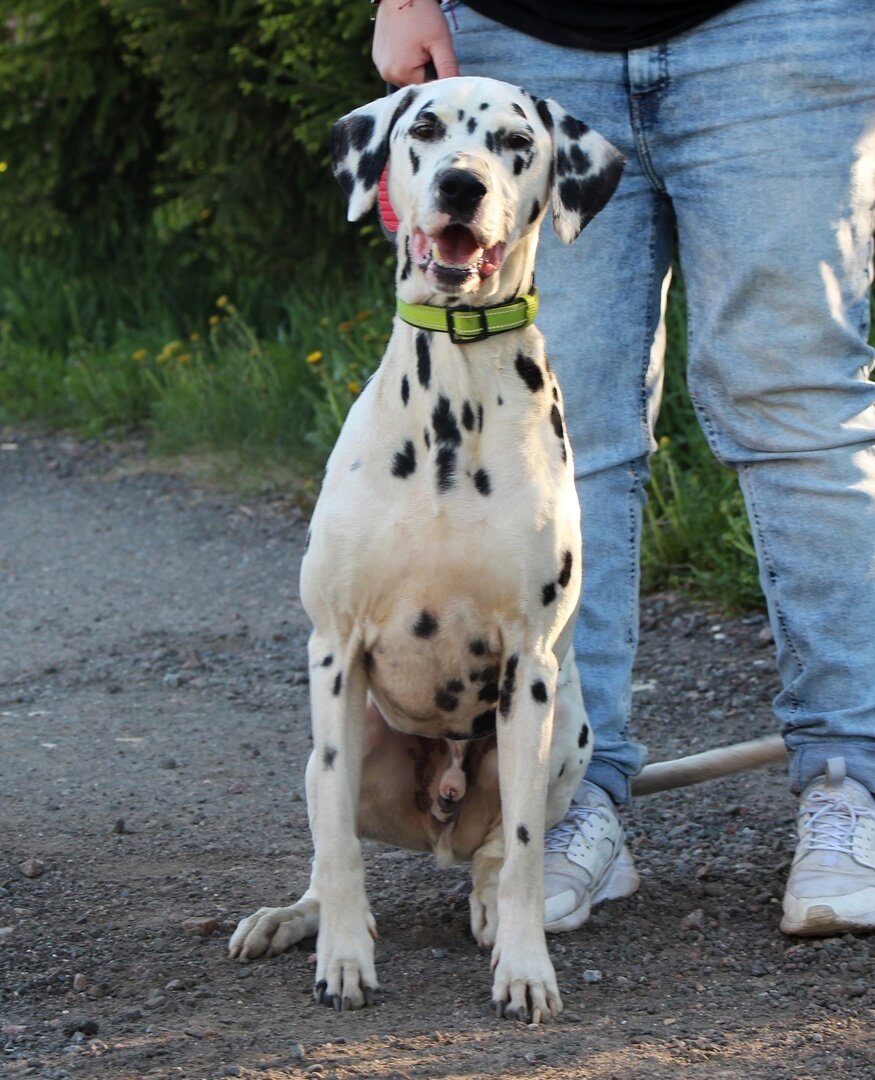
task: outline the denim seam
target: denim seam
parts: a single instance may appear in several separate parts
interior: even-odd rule
[[[794,643],[785,614],[778,595],[778,576],[769,552],[765,531],[759,513],[752,468],[747,465],[740,465],[737,471],[745,477],[747,485],[747,497],[750,521],[756,531],[759,542],[760,557],[763,571],[771,584],[772,604],[775,619],[779,626],[788,649],[800,674],[803,669],[803,664],[798,650]],[[789,715],[793,716],[800,711],[801,703],[794,692],[786,691],[790,701]]]

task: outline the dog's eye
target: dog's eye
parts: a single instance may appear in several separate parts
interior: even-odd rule
[[[508,149],[516,151],[523,151],[532,147],[533,143],[533,139],[528,135],[522,132],[511,132],[505,137],[504,144]]]
[[[427,113],[419,116],[410,127],[410,135],[422,141],[435,141],[443,137],[446,132],[446,127],[436,115]]]

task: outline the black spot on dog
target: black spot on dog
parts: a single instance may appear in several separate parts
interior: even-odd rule
[[[321,667],[328,667],[332,664],[334,659],[333,654],[327,654],[321,662]]]
[[[332,689],[332,694],[335,696],[339,696],[341,692],[342,688],[342,673],[338,672],[335,678],[334,683]]]
[[[583,748],[587,745],[589,737],[589,725],[585,722],[581,729],[578,740],[578,747]]]
[[[535,99],[536,109],[541,120],[547,130],[552,132],[554,124],[553,117],[548,105],[544,99]]]
[[[332,768],[337,755],[337,749],[329,745],[326,745],[323,751],[323,763],[326,769]]]
[[[459,109],[457,114],[457,118],[459,122],[461,122],[465,119],[465,114],[464,110],[460,109]]]
[[[553,582],[549,582],[542,587],[542,603],[544,606],[548,606],[556,599],[556,587]]]
[[[564,438],[564,427],[561,414],[557,404],[553,404],[551,409],[550,418],[553,429],[557,437],[561,440]]]
[[[462,440],[461,434],[449,399],[442,395],[438,399],[438,403],[432,413],[432,423],[436,440],[442,443],[458,446]]]
[[[495,133],[487,129],[485,136],[485,143],[487,150],[491,153],[500,152],[500,146],[497,140]]]
[[[531,685],[531,690],[532,698],[537,702],[542,704],[547,702],[548,698],[548,693],[545,683],[540,679],[535,679]]]
[[[452,679],[447,682],[445,687],[448,692],[457,694],[463,692],[464,688],[464,683],[458,679]]]
[[[497,404],[500,406],[504,405],[503,404],[503,399],[501,395],[500,394],[497,398]]]
[[[431,438],[428,429],[423,429],[423,435],[424,441],[427,449],[430,449],[431,445]]]
[[[356,177],[367,191],[377,184],[388,156],[388,141],[384,140],[382,144],[374,151],[366,151],[361,154],[356,171]]]
[[[477,127],[477,120],[472,116],[468,119],[467,126],[467,130],[469,134],[473,134]]]
[[[527,120],[527,115],[522,107],[518,103],[514,102],[511,106],[512,111],[521,117]]]
[[[574,118],[567,114],[562,119],[560,126],[562,132],[570,139],[579,139],[588,133],[590,129],[587,124]]]
[[[580,146],[575,144],[570,147],[569,156],[572,165],[576,172],[580,174],[586,174],[592,167],[592,162],[589,156],[582,150]]]
[[[417,96],[419,91],[413,87],[406,93],[399,103],[394,112],[390,122],[390,130],[394,127],[398,120],[409,107]]]
[[[527,826],[520,824],[517,829],[517,837],[522,844],[526,845],[529,843],[530,838]]]
[[[409,278],[412,272],[412,260],[410,250],[410,241],[409,236],[405,235],[404,240],[405,259],[400,274],[400,280],[405,281]]]
[[[400,478],[406,478],[414,472],[416,467],[415,444],[410,440],[406,440],[404,446],[403,450],[396,452],[393,458],[391,470],[393,476]]]
[[[374,117],[367,115],[359,115],[351,118],[346,125],[346,133],[352,146],[358,151],[363,150],[371,140],[375,126]]]
[[[459,706],[459,698],[454,694],[449,691],[447,687],[443,687],[436,690],[434,701],[436,706],[441,710],[445,712],[452,712]]]
[[[561,778],[564,774],[566,767],[566,762],[563,762],[557,775],[557,778]]]
[[[514,653],[506,661],[503,679],[499,696],[499,712],[503,717],[507,717],[511,710],[513,697],[515,686],[515,680],[518,663],[518,656]]]
[[[457,459],[455,449],[450,445],[442,445],[438,450],[436,455],[437,475],[437,486],[440,493],[447,493],[455,484]]]
[[[473,655],[480,656],[485,655],[487,646],[485,642],[480,639],[477,639],[469,643],[469,650]]]
[[[336,174],[336,178],[347,198],[351,197],[355,184],[355,179],[349,170],[343,169]]]
[[[558,387],[554,384],[552,391],[553,400],[558,403],[559,397]]]
[[[411,166],[414,176],[418,171],[420,163],[420,159],[413,147],[409,147],[408,149]]]
[[[481,738],[494,732],[496,724],[496,712],[495,708],[491,708],[477,715],[472,722],[471,734],[471,738]]]
[[[487,102],[482,102],[479,107],[480,111],[484,111],[489,108],[489,103]]]
[[[486,496],[491,495],[491,482],[489,474],[485,469],[481,468],[474,474],[473,478],[476,489],[481,495]]]
[[[570,580],[573,562],[572,552],[568,550],[563,553],[563,563],[561,572],[557,580],[558,584],[563,588],[567,587]]]
[[[555,164],[556,174],[560,177],[564,177],[574,172],[571,160],[565,149],[560,148],[556,153]]]
[[[540,204],[538,200],[534,200],[530,212],[528,219],[528,224],[534,223],[540,214],[541,208]]]
[[[423,609],[412,629],[413,634],[419,638],[426,639],[432,637],[438,628],[438,623],[435,617],[428,611]]]
[[[374,667],[374,659],[373,654],[368,650],[363,651],[363,662],[366,672],[371,673]]]
[[[486,682],[481,688],[478,694],[478,700],[488,702],[493,702],[499,699],[499,684],[494,679],[490,679],[490,681]]]
[[[482,431],[483,427],[484,408],[482,403],[478,403],[477,408],[477,421],[478,431]]]
[[[418,379],[424,389],[428,389],[430,383],[431,371],[430,343],[428,333],[423,331],[419,331],[416,336],[417,368]]]
[[[516,370],[520,377],[526,384],[529,390],[533,393],[540,391],[544,385],[543,373],[535,360],[521,353],[517,355],[515,363]]]
[[[410,391],[408,376],[406,374],[402,377],[401,384],[401,396],[402,402],[405,406],[408,404]]]
[[[474,413],[469,401],[465,400],[462,411],[462,423],[466,430],[471,431],[473,430],[475,423]]]
[[[518,155],[514,157],[513,168],[514,175],[518,176],[531,165],[531,157],[523,155]]]

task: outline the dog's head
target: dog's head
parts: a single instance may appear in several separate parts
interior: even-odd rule
[[[570,244],[609,200],[618,184],[625,159],[612,145],[552,101],[535,98],[519,88],[485,78],[453,78],[401,90],[352,112],[336,123],[331,134],[332,167],[348,198],[350,220],[357,220],[375,204],[382,169],[389,163],[389,195],[399,219],[399,289],[412,301],[442,293],[445,302],[491,298],[529,285],[538,227],[548,206],[552,208],[553,225],[562,241]]]

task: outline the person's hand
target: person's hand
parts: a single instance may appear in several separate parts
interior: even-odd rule
[[[459,75],[459,69],[452,44],[451,34],[445,17],[437,0],[384,0],[377,8],[372,57],[378,72],[385,81],[399,87],[426,82],[425,68],[430,61],[433,65],[438,79]]]

